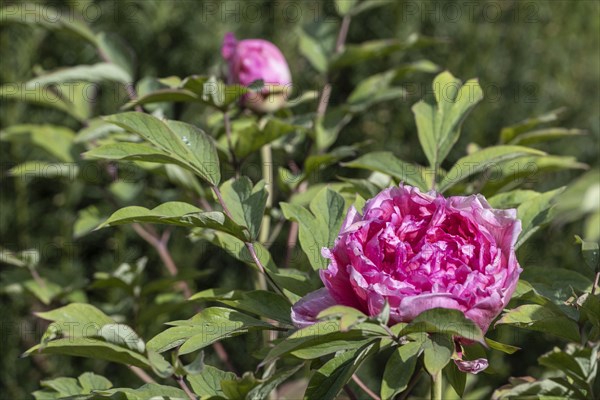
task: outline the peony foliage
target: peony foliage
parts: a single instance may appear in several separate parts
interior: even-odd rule
[[[324,84],[313,93],[295,80],[284,54],[291,51],[264,39],[246,38],[240,33],[205,38],[220,43],[222,53],[213,60],[220,70],[199,71],[188,77],[166,76],[144,86],[132,67],[129,52],[109,43],[108,35],[80,22],[57,20],[43,28],[67,30],[96,51],[96,62],[43,73],[25,84],[40,92],[67,83],[114,82],[125,87],[129,96],[104,115],[74,97],[41,103],[71,118],[75,124],[14,124],[3,129],[0,139],[13,145],[23,141],[46,152],[45,159],[28,159],[8,170],[12,177],[75,181],[96,196],[96,202],[81,209],[73,225],[74,238],[133,233],[146,242],[162,265],[147,265],[148,257],[117,265],[110,271],[96,271],[77,295],[37,273],[40,255],[26,249],[2,249],[0,262],[31,273],[29,289],[45,308],[34,314],[48,326],[32,346],[23,349],[23,357],[81,357],[110,363],[111,368],[134,373],[143,383],[119,386],[93,371],[41,381],[35,399],[171,398],[206,399],[337,398],[341,396],[389,399],[431,395],[432,400],[474,394],[495,398],[594,398],[599,392],[597,375],[600,328],[598,243],[577,237],[582,253],[581,266],[553,270],[532,266],[517,249],[557,217],[556,201],[566,188],[529,185],[513,167],[534,164],[539,172],[587,168],[570,156],[543,151],[533,145],[582,132],[541,125],[557,120],[552,113],[503,129],[493,147],[462,146],[463,125],[486,95],[477,79],[461,80],[425,58],[381,72],[356,85],[344,101],[331,102],[335,74],[399,54],[437,43],[434,39],[415,35],[405,38],[346,44],[348,25],[384,2],[337,1],[336,35],[333,47],[300,29],[298,50]],[[406,71],[422,76],[431,85],[427,95],[397,103],[415,116],[413,134],[421,145],[408,160],[368,143],[346,143],[345,128],[380,102],[406,100]],[[497,359],[522,351],[510,338],[525,330],[552,336],[555,344],[537,362],[553,373],[513,378],[498,387],[478,387],[483,372],[495,374]],[[188,247],[205,246],[227,263],[219,267],[250,278],[241,286],[206,287],[202,265],[193,266],[194,273],[183,274],[169,252],[174,239]],[[80,293],[118,288],[127,302],[111,306]],[[91,181],[83,173],[90,164],[106,173],[110,183]],[[147,270],[161,267],[168,276],[148,283]],[[4,100],[33,101],[5,89],[1,95]],[[245,354],[232,357],[230,343],[241,343]],[[119,173],[132,169],[136,178],[120,183]],[[4,18],[2,23],[36,24],[33,20]],[[175,106],[190,113],[172,113]]]

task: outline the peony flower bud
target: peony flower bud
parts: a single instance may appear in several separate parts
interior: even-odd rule
[[[299,327],[312,324],[320,311],[334,304],[353,307],[371,316],[379,314],[386,301],[390,304],[390,324],[409,322],[422,312],[434,308],[456,309],[477,324],[485,334],[492,321],[508,303],[516,287],[521,270],[516,258],[514,246],[521,229],[521,223],[516,217],[516,210],[494,210],[481,195],[445,197],[434,192],[422,193],[416,188],[405,185],[384,190],[366,203],[362,216],[353,206],[349,210],[333,249],[322,249],[322,255],[331,261],[326,269],[319,272],[325,287],[306,296],[293,306],[292,320]]]
[[[257,112],[272,112],[282,107],[287,100],[292,85],[291,74],[287,63],[282,53],[275,45],[268,41],[259,39],[252,39],[237,41],[232,33],[227,33],[224,38],[222,49],[222,56],[228,62],[230,83],[237,83],[247,86],[258,80],[264,80],[264,87],[261,92],[245,94],[242,99],[243,105]]]

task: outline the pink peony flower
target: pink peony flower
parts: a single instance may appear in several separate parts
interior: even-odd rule
[[[292,311],[292,319],[299,328],[312,324],[320,311],[334,304],[340,304],[356,308],[371,316],[378,315],[387,300],[391,308],[390,323],[409,322],[423,311],[439,307],[459,310],[486,332],[491,322],[507,304],[515,289],[521,269],[515,255],[514,245],[521,230],[521,223],[516,217],[516,210],[494,210],[481,195],[445,197],[434,192],[422,193],[416,188],[405,185],[384,190],[365,204],[362,217],[353,206],[349,210],[333,249],[323,248],[322,255],[331,261],[327,268],[319,273],[326,287],[308,295],[295,304]]]
[[[230,83],[237,83],[247,86],[258,80],[264,80],[264,87],[261,93],[246,94],[243,98],[243,104],[249,108],[259,112],[270,112],[279,109],[284,104],[291,89],[292,80],[290,71],[286,60],[281,52],[275,45],[268,41],[260,39],[252,39],[237,41],[232,33],[227,33],[224,38],[222,49],[222,56],[228,62]]]

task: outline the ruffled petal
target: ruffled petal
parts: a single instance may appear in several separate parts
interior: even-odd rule
[[[489,365],[488,360],[484,358],[480,358],[475,360],[454,360],[454,362],[460,371],[473,374],[477,374],[482,371],[486,369]]]
[[[337,304],[331,296],[328,289],[322,288],[308,294],[302,298],[292,307],[291,316],[293,322],[296,327],[301,328],[314,324],[317,320],[316,318],[319,313],[327,308]]]

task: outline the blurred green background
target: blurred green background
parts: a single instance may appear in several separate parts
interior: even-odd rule
[[[478,76],[486,97],[465,123],[460,141],[448,158],[451,163],[461,156],[470,142],[483,146],[497,143],[501,128],[561,107],[567,108],[560,126],[587,130],[588,136],[558,141],[542,149],[574,157],[596,168],[600,163],[600,1],[543,0],[466,2],[462,1],[396,1],[364,13],[352,21],[347,43],[385,38],[405,39],[415,32],[436,39],[436,44],[407,52],[400,52],[357,67],[347,68],[331,78],[333,85],[332,106],[342,103],[363,78],[402,63],[426,58],[464,80]],[[73,227],[78,211],[104,196],[81,183],[59,182],[47,179],[23,180],[7,176],[6,171],[16,163],[45,157],[39,149],[0,142],[2,166],[0,181],[0,231],[2,246],[14,250],[38,248],[42,254],[40,272],[66,290],[49,305],[42,304],[20,284],[28,272],[3,265],[0,279],[1,323],[0,398],[21,399],[37,388],[41,379],[57,376],[75,376],[86,369],[102,373],[118,385],[137,381],[128,370],[102,362],[63,357],[17,359],[20,353],[39,341],[45,327],[31,312],[51,308],[71,299],[87,299],[117,313],[130,307],[119,291],[83,290],[97,271],[112,272],[120,262],[133,263],[146,253],[149,259],[143,278],[148,283],[165,276],[157,256],[128,229],[112,229],[73,239]],[[297,30],[301,28],[319,38],[324,45],[331,45],[340,23],[331,2],[325,1],[84,1],[51,1],[36,3],[83,14],[92,29],[118,35],[136,56],[135,78],[220,74],[223,67],[220,54],[221,38],[230,30],[239,38],[265,38],[279,45],[289,62],[297,94],[322,88],[323,79],[299,52]],[[1,22],[0,27],[0,83],[4,85],[30,80],[36,72],[98,61],[94,48],[66,32]],[[410,107],[430,90],[432,74],[415,74],[402,81],[408,92],[407,98],[379,104],[352,121],[340,134],[339,145],[370,139],[369,149],[389,149],[402,159],[424,163]],[[214,247],[191,244],[181,232],[175,232],[170,249],[185,274],[195,278],[196,289],[220,286],[245,288],[250,280],[248,271],[236,265],[224,266],[226,259]],[[521,265],[572,267],[581,263],[578,249],[573,243],[573,235],[584,231],[584,219],[577,215],[572,223],[551,226],[537,235],[519,251]],[[506,382],[507,376],[533,374],[536,357],[551,348],[535,341],[536,334],[524,333],[503,340],[523,347],[525,351],[490,362],[498,374],[482,377],[494,387]],[[0,129],[16,123],[54,123],[80,129],[78,122],[58,111],[26,103],[1,100]],[[176,196],[175,191],[161,177],[133,177],[131,201]],[[559,187],[582,175],[583,171],[561,172],[530,176],[530,185],[542,190]],[[96,106],[99,114],[115,113],[125,100],[125,92],[104,84]],[[157,333],[160,323],[177,318],[165,308],[162,314],[137,315],[142,335]],[[201,107],[174,107],[174,117],[206,126],[207,111]],[[256,345],[251,338],[229,340],[226,345],[241,369],[245,367],[243,348]],[[91,176],[89,180],[100,187],[107,177]],[[177,315],[188,315],[192,311],[177,309]]]

